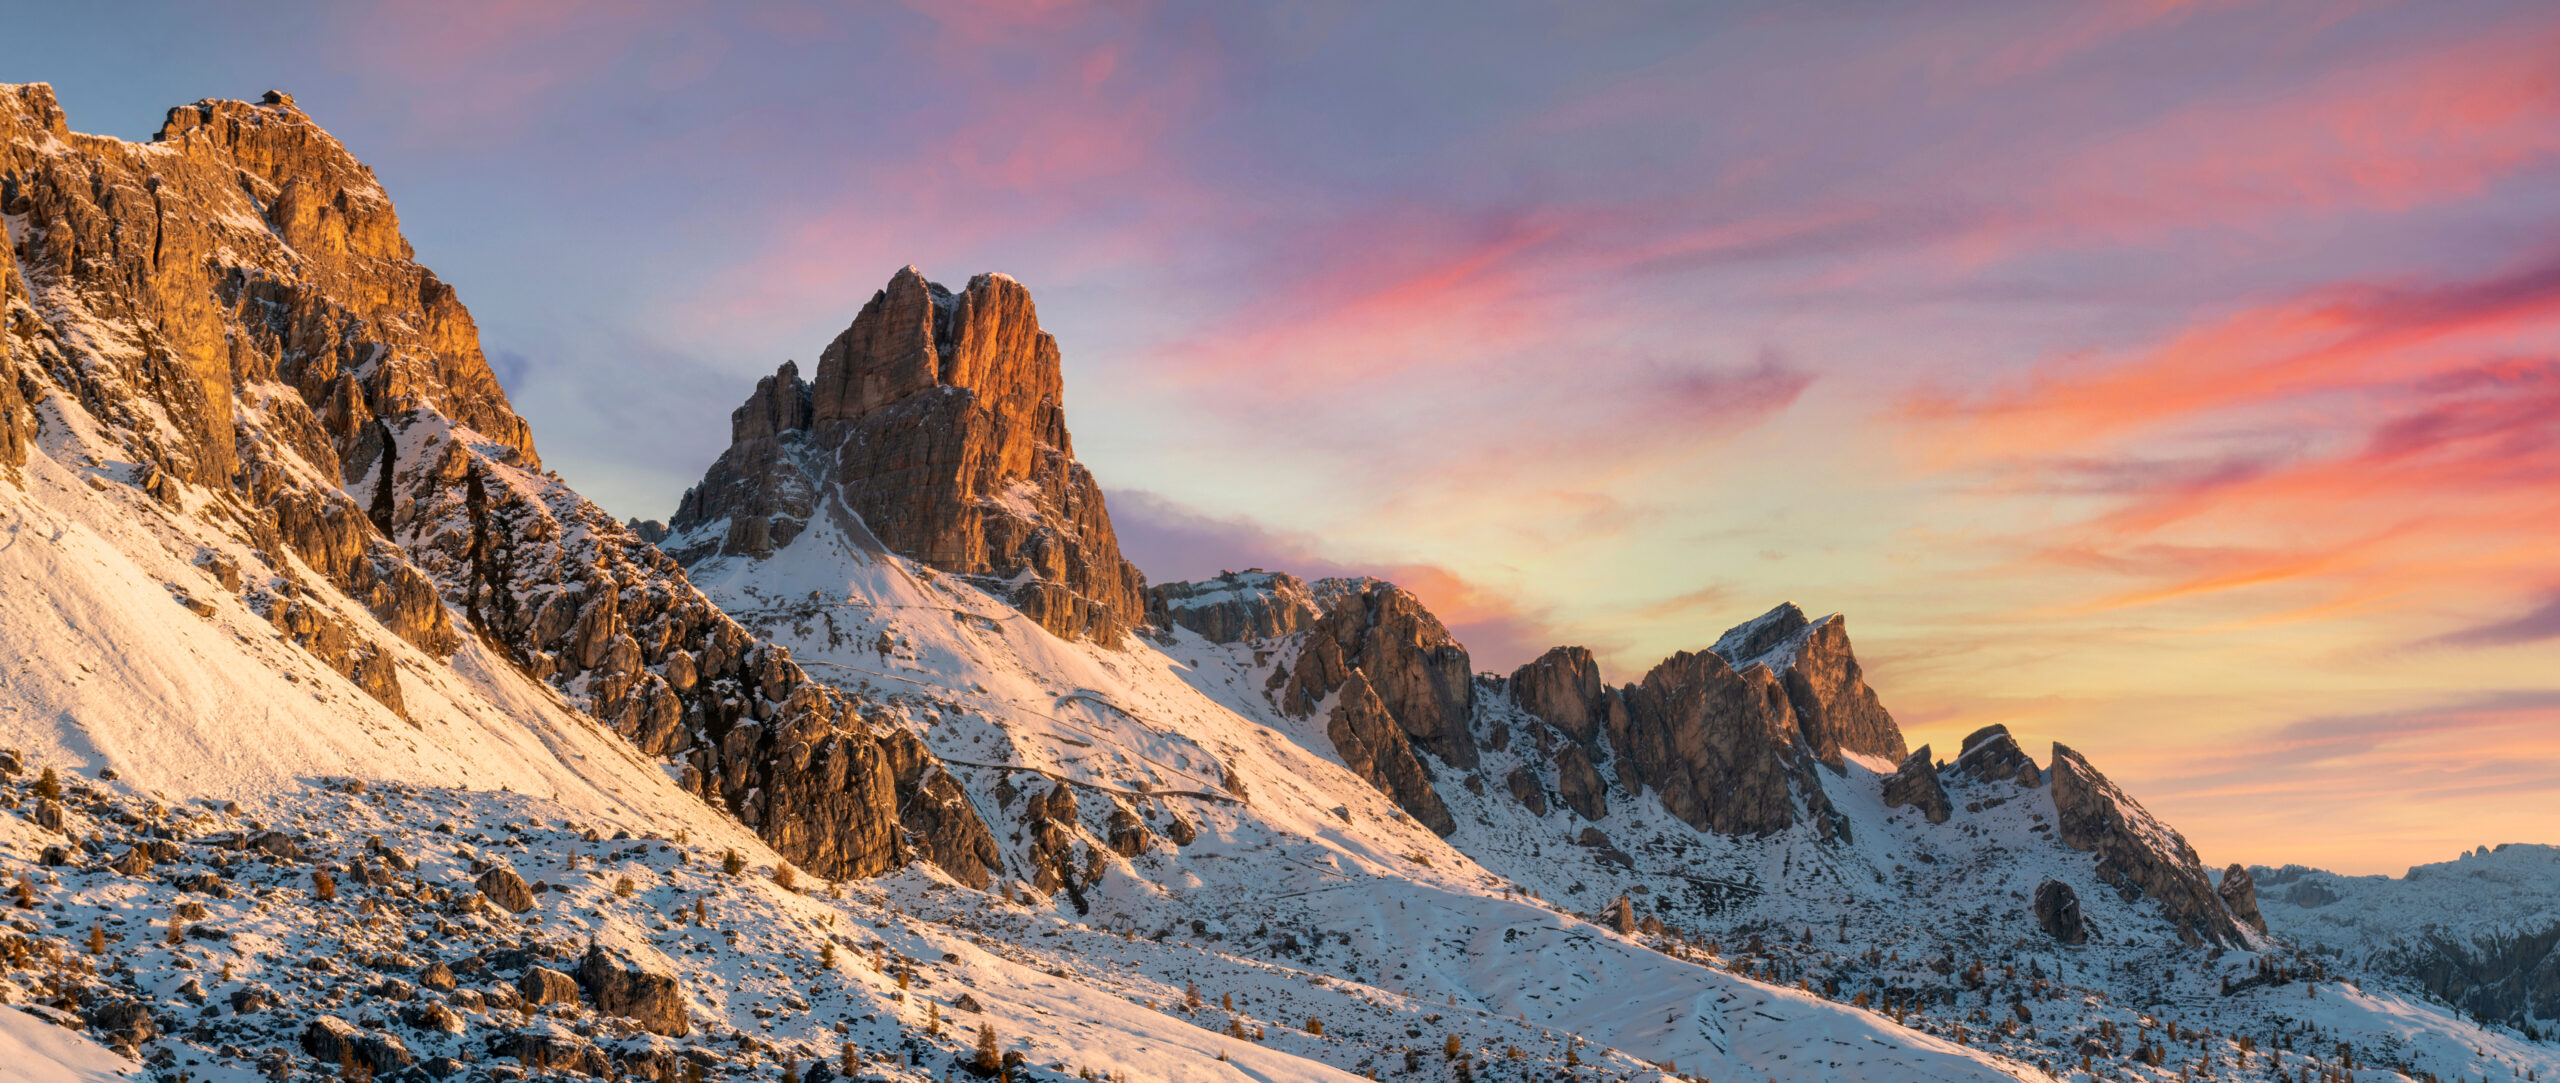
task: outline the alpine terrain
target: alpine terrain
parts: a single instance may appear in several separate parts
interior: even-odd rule
[[[1562,645],[1510,673],[1485,673],[1420,599],[1390,582],[1255,571],[1153,585],[1123,556],[1098,479],[1074,457],[1062,350],[1019,281],[983,273],[954,288],[899,269],[814,356],[741,389],[728,446],[665,522],[618,522],[550,472],[487,362],[458,292],[415,261],[387,192],[286,94],[178,106],[148,144],[74,133],[46,85],[0,86],[0,376],[0,1074],[43,1080],[455,1079],[1554,1080],[2537,1079],[2558,1070],[2550,852],[2518,846],[2385,880],[2213,865],[2080,752],[1989,726],[1950,748],[1911,747],[1857,660],[1847,618],[1785,603],[1613,684],[1589,650]]]

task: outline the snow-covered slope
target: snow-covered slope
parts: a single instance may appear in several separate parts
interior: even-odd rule
[[[2404,876],[2345,876],[2301,866],[2254,870],[2271,931],[2330,957],[2334,966],[2388,975],[2398,984],[2448,1001],[2475,1017],[2537,1035],[2560,1036],[2560,846],[2504,844],[2464,853],[2451,861],[2411,867]]]
[[[714,557],[692,566],[693,581],[741,620],[784,643],[812,674],[888,700],[967,786],[1004,843],[1009,890],[1038,896],[1042,913],[1141,939],[1129,958],[1171,993],[1195,980],[1207,991],[1250,982],[1253,1002],[1293,1025],[1321,1017],[1329,1040],[1308,1050],[1352,1071],[1402,1063],[1395,1049],[1437,1045],[1441,1032],[1463,1026],[1468,1047],[1487,1043],[1555,1068],[1571,1039],[1591,1043],[1579,1057],[1674,1064],[1706,1076],[1783,1071],[1810,1056],[1833,1078],[2000,1078],[2019,1067],[1818,998],[1665,955],[1527,895],[1524,882],[1486,869],[1415,821],[1337,762],[1319,726],[1258,724],[1233,708],[1260,695],[1254,673],[1203,667],[1137,642],[1122,650],[1060,639],[977,587],[870,546],[833,507],[770,558]],[[1064,844],[1038,829],[1040,796],[1063,784],[1078,808]],[[1036,923],[1019,926],[1014,942],[1040,948]]]

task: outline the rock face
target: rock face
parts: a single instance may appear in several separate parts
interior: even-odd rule
[[[631,1019],[648,1032],[677,1038],[689,1032],[689,1012],[672,964],[653,953],[597,944],[589,947],[580,963],[577,979],[599,1012]]]
[[[2159,904],[2170,923],[2186,943],[2238,944],[2245,941],[2239,925],[2203,871],[2195,851],[2181,835],[2162,824],[2066,745],[2054,744],[2051,765],[2051,793],[2057,813],[2057,835],[2068,847],[2098,854],[2097,876],[2129,898],[2148,896]]]
[[[2262,934],[2267,933],[2267,924],[2259,909],[2254,879],[2247,868],[2237,863],[2232,863],[2223,871],[2217,893],[2231,913],[2240,921]]]
[[[1413,753],[1404,732],[1372,689],[1366,675],[1355,668],[1340,687],[1327,721],[1327,734],[1346,765],[1443,838],[1455,833],[1456,824]]]
[[[1303,581],[1286,574],[1250,569],[1200,581],[1157,584],[1146,591],[1147,623],[1159,628],[1185,627],[1213,643],[1235,643],[1284,637],[1313,626],[1319,616],[1311,591]]]
[[[1952,807],[1933,762],[1929,746],[1924,745],[1903,760],[1895,773],[1886,780],[1882,794],[1888,807],[1917,806],[1931,823],[1945,823],[1952,815]]]
[[[1798,736],[1785,691],[1764,666],[1739,674],[1717,654],[1681,652],[1661,663],[1625,692],[1628,722],[1625,730],[1611,734],[1620,782],[1636,793],[1649,786],[1659,792],[1664,809],[1700,830],[1731,834],[1769,834],[1795,823],[1791,786]]]
[[[403,713],[401,649],[444,660],[470,635],[654,756],[682,758],[692,786],[755,828],[793,863],[830,878],[873,875],[902,861],[900,800],[874,725],[841,693],[812,687],[786,653],[770,649],[696,592],[673,560],[542,470],[528,425],[510,409],[456,292],[413,259],[389,199],[368,169],[281,93],[257,103],[209,100],[174,109],[150,146],[71,132],[48,87],[0,85],[0,213],[10,217],[14,259],[0,260],[0,484],[38,447],[29,398],[58,395],[87,413],[134,467],[113,480],[249,542],[259,567],[224,567],[217,578],[292,641],[394,713]],[[992,294],[959,341],[977,350],[1027,314]]]
[[[2046,880],[2039,884],[2033,899],[2034,911],[2040,928],[2059,942],[2069,944],[2082,944],[2087,940],[2087,930],[2077,895],[2069,885],[2054,880]]]
[[[1057,343],[1040,328],[1028,290],[1006,275],[979,275],[956,295],[910,267],[898,272],[820,356],[813,384],[787,362],[732,415],[732,443],[670,519],[668,543],[687,565],[719,554],[761,558],[788,546],[817,515],[849,513],[846,533],[946,572],[973,577],[1061,636],[1115,645],[1144,618],[1143,578],[1120,554],[1099,487],[1073,454],[1062,405],[1063,384]]]
[[[1312,716],[1320,703],[1344,685],[1355,671],[1365,674],[1372,692],[1412,743],[1454,767],[1471,770],[1479,761],[1471,728],[1475,695],[1468,654],[1414,595],[1382,580],[1321,580],[1314,594],[1323,614],[1309,631],[1300,656],[1288,669],[1280,696],[1281,708],[1301,717]]]
[[[1603,685],[1595,659],[1585,647],[1557,647],[1512,673],[1508,684],[1513,698],[1520,706],[1587,749],[1603,734],[1623,727],[1625,707],[1615,690]]]
[[[1838,768],[1847,752],[1894,762],[1902,760],[1907,751],[1899,728],[1866,683],[1847,636],[1844,618],[1836,614],[1812,622],[1793,603],[1784,603],[1769,612],[1726,633],[1712,649],[1739,671],[1759,663],[1779,677],[1807,744],[1824,763]]]
[[[1949,766],[1948,774],[1963,781],[2010,781],[2019,786],[2031,788],[2042,784],[2043,774],[2003,725],[1993,724],[1974,731],[1963,740],[1959,757]]]

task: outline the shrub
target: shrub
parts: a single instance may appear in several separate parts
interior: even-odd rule
[[[313,884],[313,896],[316,900],[325,902],[336,900],[338,892],[334,880],[325,870],[315,869],[312,876]]]
[[[636,884],[629,876],[623,876],[618,879],[614,886],[614,893],[617,897],[628,898],[636,892]]]
[[[773,882],[784,890],[796,892],[798,888],[796,872],[789,863],[785,862],[777,865],[772,876]]]
[[[734,849],[729,849],[724,854],[722,865],[724,873],[732,877],[740,875],[746,866],[746,860]]]
[[[56,771],[51,767],[45,767],[34,787],[34,794],[40,798],[57,801],[61,796],[62,788]]]

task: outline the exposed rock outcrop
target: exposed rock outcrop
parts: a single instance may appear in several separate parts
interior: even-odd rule
[[[1948,767],[1947,774],[1961,781],[2008,781],[2029,788],[2042,785],[2043,773],[2017,743],[2004,725],[1992,724],[1973,731],[1963,740],[1958,758]]]
[[[1147,623],[1160,628],[1185,627],[1213,643],[1232,643],[1283,637],[1313,626],[1318,616],[1311,591],[1305,583],[1287,574],[1250,569],[1200,581],[1157,584],[1147,589]]]
[[[1341,685],[1327,720],[1327,735],[1351,772],[1366,780],[1443,838],[1455,832],[1456,824],[1413,753],[1402,728],[1398,726],[1362,671],[1354,668]]]
[[[1307,718],[1356,671],[1364,673],[1375,696],[1413,744],[1458,769],[1475,768],[1479,758],[1471,730],[1475,694],[1468,654],[1413,594],[1383,580],[1321,580],[1315,593],[1323,614],[1308,633],[1300,657],[1289,668],[1278,700],[1285,711]]]
[[[1586,647],[1570,646],[1553,648],[1534,661],[1515,670],[1507,683],[1515,703],[1587,748],[1603,734],[1624,725],[1624,706],[1616,691],[1602,684],[1596,661]]]
[[[1924,745],[1903,760],[1894,774],[1885,780],[1883,795],[1887,807],[1916,806],[1931,823],[1945,823],[1952,815],[1952,807],[1933,762],[1929,746]]]
[[[1661,663],[1625,692],[1628,721],[1625,730],[1611,734],[1619,780],[1632,792],[1652,787],[1666,810],[1696,828],[1730,834],[1770,834],[1796,822],[1791,786],[1799,737],[1785,691],[1764,666],[1739,674],[1717,654],[1681,652]]]
[[[1141,574],[1121,557],[1100,489],[1073,455],[1063,409],[1059,347],[1040,326],[1027,289],[1004,275],[979,275],[956,295],[910,267],[898,272],[821,354],[813,383],[787,362],[732,415],[732,445],[681,502],[666,542],[689,565],[719,555],[761,558],[790,545],[815,516],[841,511],[854,544],[882,547],[938,569],[975,578],[1056,634],[1115,644],[1144,618]]]
[[[2237,863],[2231,863],[2223,872],[2216,891],[2234,917],[2263,935],[2267,931],[2267,924],[2259,908],[2255,883],[2249,869]]]
[[[2081,944],[2087,941],[2087,928],[2076,892],[2066,883],[2045,879],[2037,888],[2033,898],[2033,907],[2039,926],[2048,935],[2065,944]]]
[[[1825,763],[1838,768],[1845,754],[1861,754],[1897,763],[1907,754],[1903,735],[1864,679],[1846,633],[1844,618],[1836,614],[1811,622],[1793,603],[1784,603],[1769,612],[1726,633],[1712,649],[1738,670],[1756,663],[1768,667],[1784,685],[1796,720],[1810,748]]]
[[[2181,835],[2167,827],[2065,745],[2054,744],[2050,771],[2059,839],[2073,849],[2098,854],[2097,876],[2130,898],[2147,896],[2158,903],[2170,924],[2187,943],[2235,944],[2244,941],[2239,925],[2207,877],[2194,850]]]
[[[785,653],[768,649],[694,590],[674,561],[543,471],[527,424],[511,410],[455,291],[414,260],[389,199],[368,169],[281,93],[255,103],[208,100],[173,110],[150,147],[71,132],[46,86],[0,86],[0,211],[13,217],[14,260],[0,260],[0,461],[27,453],[29,395],[65,395],[136,465],[110,478],[249,542],[262,567],[226,567],[220,579],[293,641],[395,713],[405,712],[403,649],[442,661],[470,634],[655,756],[682,756],[692,785],[755,827],[794,863],[830,878],[871,875],[899,862],[899,802],[873,725],[839,692],[811,687]],[[1003,325],[1028,308],[971,318],[968,328]]]
[[[1607,786],[1582,746],[1574,744],[1560,744],[1554,754],[1558,796],[1564,805],[1586,820],[1602,820],[1608,817]]]
[[[690,1031],[689,1012],[672,964],[651,951],[591,944],[581,961],[577,978],[598,1011],[630,1019],[649,1032],[665,1036],[684,1036]]]

